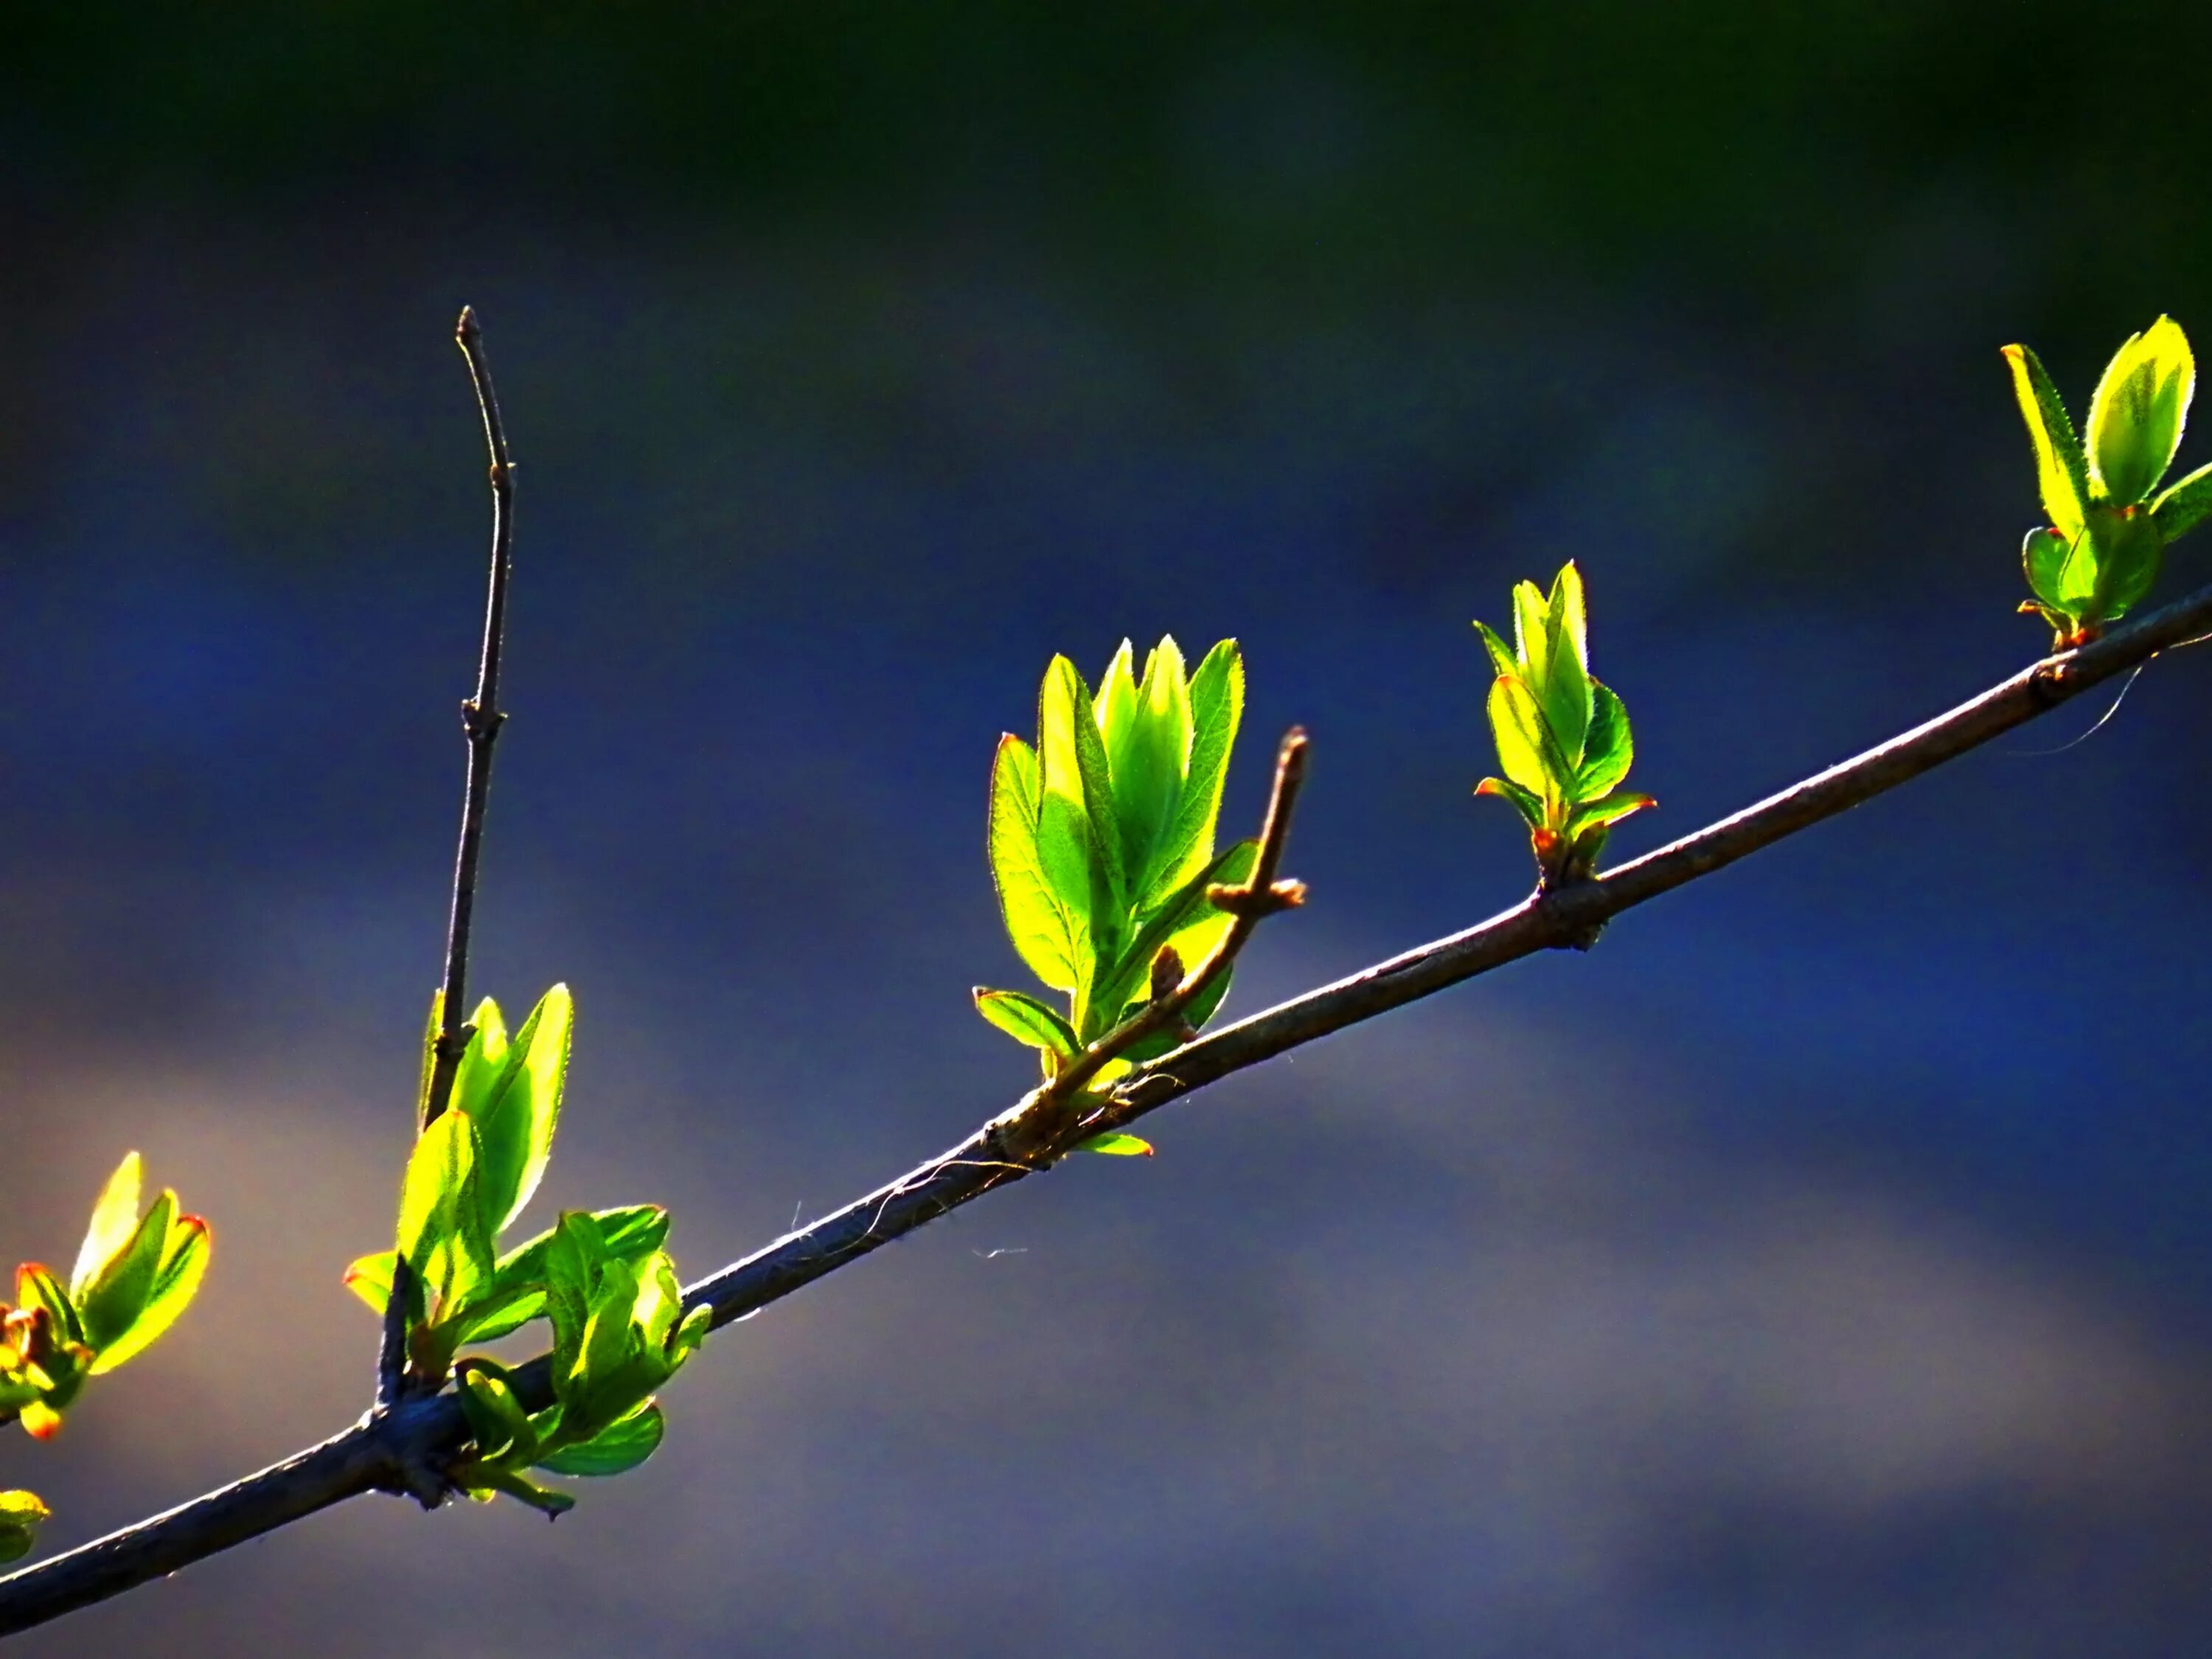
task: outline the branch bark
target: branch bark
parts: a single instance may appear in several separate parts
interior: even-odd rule
[[[2212,586],[2208,586],[2075,649],[2036,663],[1936,719],[1601,877],[1534,897],[1472,928],[1421,946],[1210,1034],[1136,1070],[1109,1092],[1087,1133],[1119,1128],[1175,1099],[1272,1057],[1543,949],[1583,945],[1608,919],[1881,794],[2041,715],[2111,678],[2212,629]],[[400,1471],[453,1455],[466,1442],[467,1426],[451,1395],[408,1401],[319,1446],[207,1497],[0,1579],[0,1635],[11,1634],[105,1599],[362,1492],[393,1485]],[[1036,1172],[1039,1166],[1008,1157],[1002,1136],[1012,1111],[890,1183],[689,1287],[686,1304],[710,1306],[718,1328],[745,1316],[968,1202]],[[519,1389],[534,1406],[549,1399],[543,1359],[518,1374]]]
[[[493,506],[493,537],[477,683],[474,694],[460,705],[467,754],[463,811],[456,858],[445,963],[438,1002],[439,1029],[432,1042],[432,1064],[418,1111],[417,1133],[428,1127],[446,1110],[459,1065],[474,1030],[465,1018],[466,971],[495,738],[507,716],[496,707],[507,607],[512,577],[513,472],[497,398],[474,308],[465,306],[456,325],[456,339],[467,363],[485,432]],[[401,1256],[395,1259],[379,1348],[374,1408],[386,1412],[398,1404],[406,1386],[406,1311],[413,1293],[411,1265]]]

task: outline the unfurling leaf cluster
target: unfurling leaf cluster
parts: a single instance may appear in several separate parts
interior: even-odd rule
[[[1214,843],[1223,787],[1243,708],[1245,673],[1236,642],[1220,641],[1189,674],[1176,641],[1166,636],[1149,654],[1139,679],[1130,641],[1123,641],[1095,695],[1068,658],[1054,657],[1041,686],[1036,747],[1009,733],[1001,738],[992,770],[988,838],[989,862],[1006,929],[1018,954],[1045,986],[1068,997],[1066,1013],[1022,991],[976,989],[977,1010],[1000,1030],[1039,1050],[1048,1079],[1160,994],[1155,963],[1198,964],[1225,938],[1234,919],[1208,899],[1207,888],[1246,881],[1256,860],[1256,842],[1242,841],[1217,854]],[[1097,1074],[1104,1081],[1173,1047],[1188,1032],[1166,1030],[1136,1044]],[[1188,1027],[1201,1026],[1218,1008],[1231,975],[1222,971],[1183,1014]]]
[[[2087,443],[2080,441],[2052,381],[2034,353],[2022,344],[2002,348],[2036,459],[2040,499],[2051,522],[2027,533],[2022,561],[2033,597],[2020,610],[2041,616],[2052,628],[2056,649],[2081,644],[2140,602],[2158,576],[2165,546],[2212,514],[2212,466],[2200,468],[2161,491],[2159,488],[2178,451],[2193,391],[2194,362],[2186,336],[2171,319],[2161,315],[2148,331],[2130,337],[2107,364],[2090,404]]]
[[[1648,796],[1620,790],[1634,754],[1629,720],[1620,697],[1588,672],[1587,625],[1583,586],[1572,562],[1559,570],[1548,595],[1525,580],[1514,589],[1514,645],[1479,620],[1474,623],[1488,653],[1494,674],[1486,708],[1504,777],[1485,777],[1474,793],[1508,799],[1527,822],[1542,883],[1547,888],[1589,874],[1613,823],[1656,803]]]
[[[626,1419],[634,1464],[657,1445],[661,1423],[653,1407],[650,1443],[639,1443],[647,1401],[704,1329],[696,1325],[679,1345],[672,1331],[679,1301],[672,1262],[662,1249],[671,1225],[667,1211],[653,1204],[563,1213],[556,1227],[502,1250],[501,1238],[534,1195],[549,1161],[562,1102],[573,1025],[573,1003],[566,986],[553,987],[510,1039],[498,1005],[488,998],[477,1006],[446,1109],[418,1135],[403,1181],[395,1249],[356,1259],[344,1280],[375,1311],[386,1310],[399,1261],[407,1262],[407,1365],[419,1384],[434,1389],[453,1375],[460,1347],[507,1335],[542,1317],[553,1324],[558,1401],[553,1419],[482,1417],[507,1386],[502,1369],[480,1358],[461,1362],[463,1397],[480,1432],[464,1487],[482,1497],[503,1490],[546,1507],[520,1470],[535,1466],[568,1473],[619,1473],[606,1447],[587,1458],[585,1449]],[[660,1359],[629,1352],[630,1332],[648,1333]],[[567,1468],[553,1458],[572,1453],[595,1468]],[[428,1030],[434,1037],[442,1012],[434,1000]],[[566,1343],[570,1370],[559,1369]],[[425,1039],[426,1075],[434,1059]]]
[[[210,1252],[210,1231],[204,1218],[181,1212],[174,1190],[165,1189],[141,1212],[142,1164],[138,1152],[127,1153],[101,1192],[67,1286],[40,1263],[23,1263],[16,1273],[16,1307],[0,1304],[0,1407],[18,1413],[24,1428],[36,1438],[52,1437],[88,1378],[112,1370],[147,1348],[176,1321],[198,1291]]]
[[[591,1214],[564,1212],[545,1250],[547,1310],[553,1329],[551,1375],[556,1402],[534,1414],[525,1412],[510,1373],[494,1362],[472,1356],[458,1368],[460,1397],[475,1436],[476,1450],[451,1471],[457,1486],[482,1501],[505,1492],[554,1516],[573,1506],[574,1498],[529,1478],[529,1469],[580,1477],[622,1474],[644,1462],[659,1445],[665,1431],[665,1416],[653,1396],[704,1340],[711,1316],[703,1305],[684,1313],[673,1262],[664,1250],[626,1257]]]

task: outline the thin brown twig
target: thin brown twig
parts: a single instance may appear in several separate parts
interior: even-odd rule
[[[2207,586],[2080,647],[2039,662],[1936,719],[1601,877],[1532,898],[1473,928],[1431,943],[1204,1036],[1139,1069],[1110,1091],[1105,1127],[1116,1128],[1218,1079],[1535,951],[1569,945],[1605,921],[1884,793],[2045,713],[2110,678],[2212,629],[2212,586]],[[362,1492],[392,1485],[396,1470],[450,1460],[467,1441],[467,1425],[452,1395],[410,1400],[317,1449],[175,1510],[0,1579],[0,1637],[93,1604]],[[716,1328],[741,1319],[979,1196],[1036,1172],[1036,1166],[1004,1159],[994,1120],[948,1152],[688,1288],[686,1305],[710,1307]],[[542,1358],[516,1373],[517,1390],[533,1410],[550,1395]]]
[[[474,694],[460,705],[467,757],[463,807],[453,884],[447,940],[439,1001],[439,1028],[432,1043],[432,1067],[420,1106],[417,1132],[428,1127],[447,1109],[460,1060],[472,1035],[465,1003],[468,956],[495,743],[506,716],[496,705],[512,571],[513,471],[495,386],[473,307],[463,307],[456,328],[456,339],[468,368],[485,433],[493,507],[493,536],[477,682]],[[406,1314],[413,1295],[411,1264],[396,1256],[378,1352],[376,1409],[387,1411],[398,1402],[406,1382]]]

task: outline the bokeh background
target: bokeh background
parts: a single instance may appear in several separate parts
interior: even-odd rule
[[[2033,341],[2078,408],[2108,351],[2163,309],[2212,340],[2212,105],[2191,90],[2212,11],[2167,6],[1547,5],[274,5],[157,9],[88,2],[14,10],[0,80],[0,1255],[68,1260],[100,1180],[130,1146],[216,1224],[216,1266],[188,1322],[86,1400],[55,1445],[0,1442],[0,1476],[49,1497],[56,1549],[173,1504],[341,1427],[366,1403],[375,1331],[337,1273],[388,1235],[423,1004],[437,973],[487,519],[480,441],[450,325],[465,300],[482,313],[522,466],[509,694],[473,983],[517,1006],[566,978],[581,1010],[562,1145],[538,1206],[667,1200],[680,1261],[703,1273],[948,1145],[1026,1085],[1030,1060],[969,1012],[971,983],[1018,984],[981,854],[985,772],[1055,650],[1097,672],[1121,636],[1243,641],[1254,687],[1228,822],[1257,813],[1273,732],[1302,720],[1319,747],[1291,862],[1315,902],[1261,935],[1231,1006],[1246,1011],[1514,902],[1530,874],[1513,815],[1468,793],[1489,764],[1474,617],[1572,556],[1591,584],[1597,668],[1627,699],[1658,813],[1620,832],[1624,854],[1686,830],[1979,690],[2041,648],[2013,607],[2033,476],[1996,347]],[[360,1501],[21,1642],[24,1654],[586,1655],[2200,1655],[2212,1645],[2212,1134],[2203,1106],[2212,659],[2185,653],[2147,673],[2112,720],[2081,706],[1615,925],[1594,955],[1532,960],[1213,1089],[1153,1120],[1154,1161],[1087,1160],[983,1203],[723,1334],[673,1392],[671,1444],[551,1529],[525,1510]],[[2160,592],[2212,575],[2185,542]]]

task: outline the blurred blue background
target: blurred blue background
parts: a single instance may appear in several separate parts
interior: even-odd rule
[[[2160,6],[1033,6],[239,4],[214,14],[93,3],[19,11],[0,79],[0,1093],[8,1145],[0,1255],[69,1259],[100,1179],[130,1146],[217,1229],[201,1303],[162,1346],[92,1392],[52,1446],[0,1441],[0,1477],[54,1504],[49,1549],[80,1542],[333,1432],[365,1405],[375,1331],[337,1273],[388,1236],[423,1004],[437,975],[487,520],[480,440],[450,325],[463,301],[482,314],[520,465],[519,584],[474,984],[516,1008],[565,978],[581,1011],[562,1148],[539,1206],[668,1200],[679,1261],[701,1273],[947,1146],[1028,1085],[1030,1060],[968,1011],[970,984],[1018,984],[981,852],[986,768],[1056,651],[1097,673],[1121,637],[1243,641],[1253,688],[1227,821],[1256,817],[1273,732],[1303,721],[1318,748],[1291,860],[1314,902],[1261,936],[1230,1006],[1243,1012],[1516,902],[1530,874],[1517,821],[1468,790],[1491,765],[1474,617],[1571,556],[1590,582],[1595,665],[1636,716],[1638,782],[1664,803],[1615,838],[1639,852],[1943,708],[2032,659],[2044,637],[2012,611],[2033,477],[1996,347],[2033,341],[2078,409],[2111,349],[2163,310],[2212,339],[2212,108],[2175,77],[2212,49],[2212,13]],[[1087,1160],[981,1204],[723,1334],[673,1390],[670,1446],[551,1529],[525,1510],[360,1501],[22,1641],[24,1653],[390,1655],[424,1640],[468,1655],[2198,1655],[2212,1648],[2212,1134],[2203,1109],[2210,661],[2186,653],[2148,672],[2109,723],[2080,706],[1614,925],[1594,955],[1532,960],[1224,1084],[1153,1120],[1154,1161]],[[2161,594],[2212,574],[2196,541],[2177,548]]]

